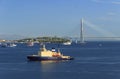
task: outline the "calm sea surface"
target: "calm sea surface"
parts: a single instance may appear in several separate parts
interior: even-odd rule
[[[59,45],[59,47],[61,52],[65,55],[69,55],[75,58],[75,60],[65,61],[48,61],[36,62],[32,62],[27,60],[26,56],[32,54],[37,54],[37,50],[38,51],[40,46],[36,44],[34,47],[28,47],[24,44],[18,44],[18,46],[13,48],[8,47],[6,48],[0,48],[0,79],[120,79],[120,42],[87,42],[87,43],[83,45],[77,44],[73,44],[70,46],[66,46],[55,44],[48,44],[45,46],[49,49],[51,49],[53,47],[58,48]]]

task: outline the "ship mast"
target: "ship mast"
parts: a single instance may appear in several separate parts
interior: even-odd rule
[[[81,23],[80,32],[80,43],[84,43],[84,39],[83,32],[83,19],[81,19]]]

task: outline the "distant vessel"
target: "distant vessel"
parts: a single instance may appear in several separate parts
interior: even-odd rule
[[[11,43],[7,45],[9,46],[7,47],[16,47],[17,45],[13,43]]]
[[[71,45],[72,42],[68,41],[68,42],[63,43],[63,45]]]
[[[6,48],[4,47],[8,47],[7,43],[1,43],[0,46]]]
[[[38,51],[38,55],[29,55],[26,57],[30,60],[35,61],[50,60],[73,60],[73,57],[67,56],[65,56],[62,54],[61,53],[58,49],[58,52],[55,51],[55,49],[50,50],[52,51],[46,49],[44,44],[40,51]]]
[[[27,43],[27,46],[34,46],[34,42],[31,42],[31,41]]]
[[[3,47],[16,47],[17,45],[13,43],[1,43],[0,46]]]

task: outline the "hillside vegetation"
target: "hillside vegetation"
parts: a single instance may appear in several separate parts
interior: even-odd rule
[[[30,41],[35,42],[41,42],[39,43],[44,42],[57,43],[63,43],[71,40],[67,39],[69,38],[65,38],[55,37],[38,37],[36,38],[28,38],[17,40],[17,42],[26,42]]]

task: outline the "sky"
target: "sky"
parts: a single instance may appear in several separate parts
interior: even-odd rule
[[[84,22],[85,36],[91,37],[92,36],[109,36],[113,37],[115,36],[120,37],[120,0],[0,0],[0,34],[18,35],[25,36],[33,37],[44,36],[66,36],[70,37],[75,36],[79,36],[80,25],[80,21],[83,17]]]

